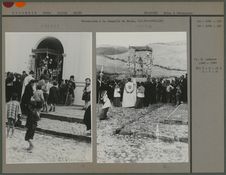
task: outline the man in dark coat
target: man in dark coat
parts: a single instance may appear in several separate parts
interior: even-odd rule
[[[13,83],[13,92],[17,94],[18,96],[18,101],[22,100],[21,99],[22,85],[21,80],[21,76],[18,74],[16,74],[15,77],[16,79]]]
[[[59,89],[60,101],[59,99],[60,104],[64,104],[66,99],[67,93],[67,88],[66,81],[65,80],[61,80],[60,87],[59,85]]]
[[[21,77],[21,85],[23,85],[23,82],[24,80],[28,75],[25,70],[24,72],[23,70]]]
[[[151,86],[150,77],[148,77],[147,79],[147,83],[146,81],[144,86],[145,88],[145,100],[144,104],[147,108],[151,102]]]
[[[156,102],[158,103],[162,102],[162,84],[160,79],[159,78],[156,84]]]
[[[151,104],[155,104],[156,102],[156,80],[153,78],[150,85],[151,87],[150,94],[151,92],[150,96],[151,94]]]
[[[114,92],[114,82],[113,81],[109,81],[107,84],[107,90],[106,88],[108,96],[111,102],[113,102]]]
[[[182,92],[183,98],[183,102],[187,102],[187,75],[186,73],[186,77],[182,76]]]
[[[75,81],[74,80],[74,76],[72,75],[71,74],[70,79],[67,84],[68,91],[66,99],[66,103],[67,105],[71,105],[73,103],[75,96],[74,91],[76,87]]]
[[[58,105],[59,97],[59,92],[57,87],[57,83],[55,80],[53,83],[53,86],[50,88],[48,100],[48,104],[50,105],[50,110],[48,111],[52,111],[52,109],[54,113],[55,111],[55,107],[57,103]]]
[[[11,95],[12,97],[13,90],[13,86],[14,74],[10,72],[8,72],[7,75],[7,77],[5,81],[5,87],[6,95],[5,93],[6,97],[6,102],[10,101]]]
[[[99,96],[100,86],[100,82],[97,76],[96,85],[96,103],[100,102],[99,101]]]

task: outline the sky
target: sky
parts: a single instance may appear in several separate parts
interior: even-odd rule
[[[186,41],[186,37],[187,33],[185,32],[104,32],[100,33],[97,33],[96,37],[97,47],[105,45],[119,46],[123,46],[127,47],[132,45],[135,46],[143,46],[152,43],[162,43],[180,41]]]

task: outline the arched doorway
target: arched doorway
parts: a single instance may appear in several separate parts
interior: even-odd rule
[[[60,81],[62,78],[63,68],[64,50],[62,43],[56,38],[52,37],[48,37],[44,39],[37,45],[36,49],[32,49],[32,54],[34,59],[34,68],[36,79],[39,79],[44,70],[47,70],[50,76],[50,79],[53,80]]]

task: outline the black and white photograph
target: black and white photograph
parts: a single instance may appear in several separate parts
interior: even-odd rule
[[[69,163],[92,162],[91,125],[91,117],[92,61],[92,33],[84,32],[5,32],[5,101],[6,105],[4,118],[5,128],[3,128],[5,134],[6,164],[41,163]]]
[[[97,105],[96,109],[97,121],[97,163],[180,163],[189,161],[189,131],[188,74],[187,37],[187,32],[99,32],[96,36],[96,101]]]

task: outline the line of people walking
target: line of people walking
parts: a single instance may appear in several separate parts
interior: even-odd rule
[[[182,102],[187,103],[187,74],[179,77],[170,78],[147,78],[147,81],[143,82],[136,82],[136,79],[129,78],[125,81],[126,80],[114,80],[110,81],[110,80],[100,82],[100,79],[97,80],[97,104],[100,100],[101,96],[100,94],[105,90],[107,91],[107,95],[111,102],[115,107],[133,107],[140,108],[149,106],[150,104],[161,103],[171,103],[177,105],[181,104]]]
[[[181,77],[175,77],[174,79],[152,78],[153,79],[147,78],[147,81],[143,82],[136,82],[136,78],[133,79],[128,77],[127,81],[113,80],[115,81],[109,81],[109,76],[107,81],[101,81],[103,77],[101,79],[97,79],[97,100],[96,98],[97,103],[103,103],[102,109],[98,115],[100,120],[104,120],[107,118],[107,114],[109,109],[112,105],[116,107],[136,108],[140,108],[147,107],[150,105],[158,103],[170,103],[176,105],[187,102],[187,73],[186,76],[182,75]]]

